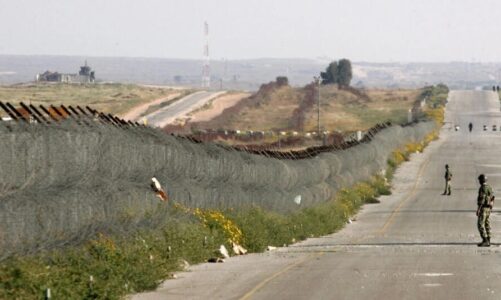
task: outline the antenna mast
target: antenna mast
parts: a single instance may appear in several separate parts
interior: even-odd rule
[[[204,36],[205,40],[204,51],[204,62],[202,72],[202,87],[209,88],[210,88],[210,67],[209,46],[209,26],[207,22],[208,21],[205,21],[204,26]]]

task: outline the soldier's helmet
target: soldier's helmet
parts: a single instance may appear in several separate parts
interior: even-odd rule
[[[479,182],[483,183],[487,182],[487,176],[483,174],[480,174],[478,177]]]

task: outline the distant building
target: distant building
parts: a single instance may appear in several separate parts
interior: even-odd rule
[[[80,67],[80,70],[78,74],[68,74],[56,72],[47,71],[43,73],[36,75],[36,82],[51,82],[74,83],[91,83],[95,82],[95,72],[87,65],[87,61],[85,61],[85,65]]]

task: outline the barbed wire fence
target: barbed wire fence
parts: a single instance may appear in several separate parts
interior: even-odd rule
[[[422,140],[435,126],[433,122],[424,122],[404,127],[386,125],[367,135],[362,141],[335,147],[328,146],[301,152],[282,154],[243,150],[166,134],[159,130],[137,125],[115,126],[90,117],[80,119],[65,118],[49,125],[44,122],[0,122],[0,259],[19,253],[32,253],[45,249],[82,242],[98,232],[128,232],[144,227],[154,227],[169,215],[169,204],[161,203],[148,186],[153,175],[161,182],[172,200],[190,207],[215,208],[240,208],[256,205],[276,212],[287,213],[331,199],[339,189],[368,178],[386,167],[387,159],[393,150],[409,142]],[[301,199],[299,206],[295,200],[299,195]]]

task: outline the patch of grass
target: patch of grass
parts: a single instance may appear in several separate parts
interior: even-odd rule
[[[444,114],[445,110],[444,107],[440,106],[440,107],[432,109],[429,109],[425,111],[425,115],[430,119],[434,121],[437,125],[441,126],[443,124],[444,120]]]
[[[188,220],[184,217],[183,221],[175,220],[169,222],[160,230],[139,233],[127,239],[100,235],[82,246],[30,257],[11,258],[0,265],[0,299],[41,299],[46,289],[50,287],[53,299],[119,299],[126,294],[156,288],[161,281],[169,277],[171,272],[181,269],[181,260],[187,260],[190,264],[199,263],[214,255],[214,249],[225,243],[224,238],[213,233],[202,225],[196,219]]]
[[[436,84],[438,85],[427,86],[423,88],[419,97],[421,99],[425,99],[426,97],[428,107],[433,109],[434,108],[442,107],[445,106],[449,91],[449,88],[444,84]]]
[[[387,176],[378,175],[373,178],[373,179],[371,183],[374,189],[376,189],[378,195],[390,195],[391,193],[391,187],[389,183],[388,178]]]
[[[96,238],[81,246],[34,256],[12,258],[0,264],[0,299],[40,299],[47,288],[50,288],[54,299],[117,299],[129,293],[154,289],[173,272],[180,269],[180,261],[185,260],[191,264],[203,262],[216,255],[215,251],[222,243],[229,249],[232,241],[239,242],[251,252],[259,252],[265,250],[268,245],[281,246],[314,236],[320,236],[332,233],[342,228],[350,216],[357,212],[363,203],[373,203],[381,188],[381,178],[375,178],[371,181],[358,184],[348,189],[343,189],[330,201],[286,215],[270,212],[257,207],[237,211],[193,210],[180,206],[174,207],[168,222],[161,229],[141,232],[129,238],[112,237],[99,234]]]
[[[413,153],[422,152],[424,148],[424,145],[421,143],[410,143],[405,145],[405,151],[408,153]]]
[[[343,90],[339,90],[336,86],[322,86],[321,95],[321,102],[323,103],[321,107],[321,123],[326,129],[342,131],[342,132],[368,129],[378,123],[389,121],[396,124],[407,123],[407,111],[412,107],[420,92],[418,89],[411,89],[405,90],[401,89],[395,90],[371,89],[363,90],[369,98],[368,100],[361,99],[353,94]],[[307,116],[308,122],[308,128],[314,128],[316,121],[316,111],[310,111]]]
[[[376,197],[379,196],[378,189],[375,185],[377,179],[374,179],[369,182],[361,183],[356,185],[351,188],[339,191],[335,198],[327,202],[313,207],[309,207],[289,215],[283,215],[267,211],[258,207],[254,207],[231,215],[235,222],[240,228],[243,234],[243,246],[253,252],[257,252],[264,251],[267,246],[279,246],[288,245],[297,241],[312,237],[317,237],[333,233],[342,228],[346,223],[349,217],[355,214],[361,206],[366,203],[374,203]]]
[[[427,100],[427,109],[425,109],[425,114],[426,118],[434,121],[438,126],[442,126],[444,121],[445,106],[447,99],[449,91],[448,86],[441,84],[437,84],[439,85],[424,87],[420,97]]]
[[[397,149],[393,151],[387,161],[386,179],[390,182],[393,178],[394,173],[397,167],[402,163],[409,160],[410,154],[418,152],[422,152],[427,145],[431,142],[439,137],[438,129],[436,129],[426,135],[423,141],[414,143],[409,143],[405,145],[401,149]],[[443,114],[443,110],[441,110]]]
[[[39,84],[15,86],[0,86],[0,101],[10,102],[16,104],[22,101],[27,104],[39,105],[41,104],[45,106],[54,105],[76,106],[77,105],[84,106],[88,105],[100,111],[115,114],[121,114],[126,112],[135,106],[179,92],[171,89],[153,88],[130,84],[89,84],[85,85],[71,84]]]
[[[360,119],[360,128],[366,129],[371,127],[376,124],[385,122],[389,121],[395,124],[402,124],[407,122],[407,109],[396,109],[389,111],[384,111],[362,106],[347,106],[344,110]]]

